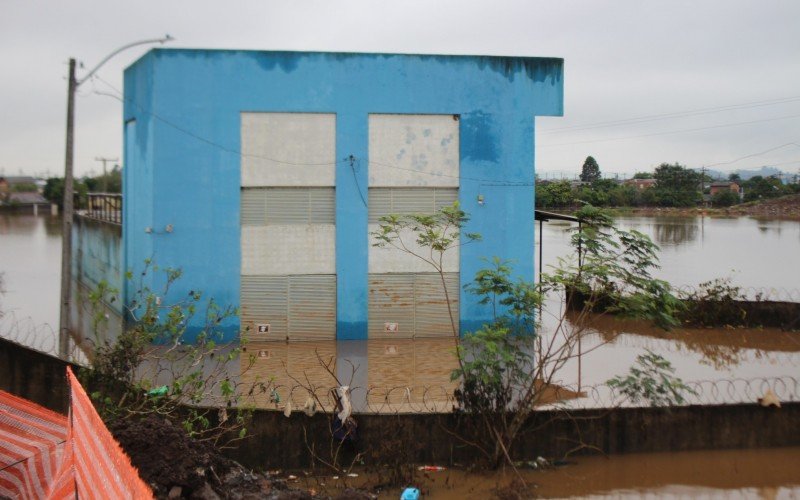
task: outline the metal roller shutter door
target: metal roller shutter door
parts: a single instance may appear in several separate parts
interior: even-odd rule
[[[315,187],[313,188],[243,188],[241,194],[241,225],[276,225],[299,224],[335,224],[335,188]]]
[[[292,340],[333,340],[336,335],[336,280],[334,275],[295,275],[291,276],[241,276],[241,325],[243,329],[249,327],[248,337],[255,341],[264,340],[285,340],[287,337]],[[270,324],[269,334],[260,334],[257,330],[258,324]]]
[[[369,338],[411,338],[414,334],[414,305],[413,301],[414,287],[413,274],[371,274],[369,278],[368,333]],[[386,323],[397,323],[398,330],[394,332],[388,332],[385,327]]]
[[[441,278],[438,274],[416,274],[414,286],[415,306],[415,336],[420,337],[437,337],[452,336],[452,329],[448,307]],[[455,323],[457,329],[459,322],[459,306],[458,302],[459,292],[459,273],[445,273],[444,277]]]
[[[369,338],[452,337],[451,324],[444,292],[439,275],[435,273],[399,274],[370,274],[369,279]],[[458,326],[459,273],[445,273],[445,279],[455,320]],[[387,323],[397,323],[397,331],[388,331],[386,327]]]
[[[332,340],[336,338],[336,277],[332,275],[296,275],[289,277],[288,304],[289,330],[289,336],[291,340]]]
[[[444,206],[448,206],[458,199],[458,188],[369,188],[369,223],[378,223],[381,217],[391,214],[432,214]]]
[[[288,287],[288,276],[241,276],[240,318],[242,329],[250,328],[246,335],[254,340],[274,340],[285,339],[288,334],[288,296],[286,292]],[[256,324],[270,324],[270,334],[258,334]]]

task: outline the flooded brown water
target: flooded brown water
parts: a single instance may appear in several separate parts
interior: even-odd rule
[[[282,404],[289,400],[299,409],[309,397],[304,386],[320,392],[326,402],[328,388],[340,383],[352,386],[354,407],[363,411],[382,412],[448,411],[454,386],[449,377],[456,364],[452,339],[348,341],[344,342],[250,343],[240,366],[242,382],[267,381],[281,396]],[[790,498],[800,497],[800,448],[617,456],[610,460],[598,457],[575,459],[576,464],[545,471],[523,471],[526,481],[537,486],[529,494],[543,497]],[[583,351],[591,353],[569,362],[559,373],[559,385],[583,391],[624,372],[646,348],[671,361],[678,376],[688,381],[723,381],[800,375],[800,335],[767,329],[681,329],[665,332],[645,325],[606,318],[597,319],[582,340]],[[693,285],[713,278],[730,276],[733,282],[757,293],[765,290],[777,299],[800,300],[800,268],[795,264],[800,242],[800,222],[698,217],[629,217],[619,219],[620,225],[647,233],[662,247],[660,276],[677,285]],[[18,317],[31,317],[33,323],[57,325],[60,258],[60,222],[58,218],[0,215],[0,272],[5,274],[6,295],[0,297],[0,307]],[[416,476],[415,481],[430,498],[488,498],[497,487],[510,484],[511,474],[474,474],[455,470]],[[568,225],[545,224],[543,234],[545,266],[570,253]],[[262,407],[277,407],[264,394],[255,402]],[[386,491],[384,498],[398,498],[399,490]],[[333,480],[319,479],[314,488]],[[360,481],[376,479],[362,473]]]
[[[440,472],[415,472],[410,484],[420,489],[424,498],[448,500],[499,498],[659,498],[724,498],[759,499],[800,498],[800,447],[775,449],[705,451],[672,453],[616,455],[612,458],[595,456],[573,458],[565,465],[542,470],[520,469],[521,476],[529,487],[527,491],[514,482],[517,478],[511,470],[492,472],[467,472],[460,470],[447,470]],[[305,478],[302,473],[294,473],[302,477],[295,483],[318,492],[334,494],[346,485],[370,488],[383,481],[386,475],[357,469],[358,478],[339,477],[335,479],[329,474]],[[378,498],[393,499],[399,498],[402,486],[382,490]]]

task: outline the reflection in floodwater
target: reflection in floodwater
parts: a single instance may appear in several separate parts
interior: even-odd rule
[[[699,232],[699,227],[695,220],[683,218],[678,220],[663,219],[659,219],[653,223],[654,238],[657,243],[662,246],[678,246],[696,240]]]
[[[491,471],[467,471],[451,469],[433,473],[415,473],[414,485],[426,493],[425,497],[443,500],[460,500],[466,498],[607,498],[637,499],[641,498],[690,499],[738,498],[771,500],[781,498],[798,498],[800,494],[800,447],[771,449],[704,451],[617,455],[610,459],[597,456],[582,456],[571,458],[565,465],[543,470],[520,469],[519,473],[527,485],[534,488],[526,494],[516,482],[518,476],[509,470]],[[334,480],[329,476],[312,476],[301,479],[305,486],[335,497],[344,489],[345,482]],[[358,478],[346,482],[347,485],[370,488],[385,480],[378,475],[365,470],[358,470]],[[399,498],[402,487],[383,490],[379,498]]]
[[[328,409],[334,405],[328,390],[340,384],[351,387],[353,407],[360,411],[391,412],[416,411],[449,411],[452,407],[452,395],[457,383],[450,380],[451,372],[458,367],[453,339],[397,339],[397,340],[290,342],[250,342],[241,359],[241,382],[247,386],[256,383],[266,384],[267,390],[261,395],[252,400],[259,408],[280,408],[290,399],[294,408],[305,406],[312,392],[319,404]]]
[[[603,342],[611,344],[625,342],[624,337],[639,337],[658,340],[675,346],[676,350],[681,348],[700,354],[702,363],[712,366],[716,370],[729,369],[747,361],[750,357],[765,358],[776,352],[793,353],[783,357],[793,366],[797,363],[798,356],[792,355],[800,352],[800,337],[797,333],[784,331],[774,328],[678,328],[667,331],[640,321],[620,319],[610,315],[594,315],[589,318],[591,331],[597,334]],[[571,312],[566,315],[569,321],[574,322],[577,315]],[[638,342],[643,348],[647,348],[646,342]]]

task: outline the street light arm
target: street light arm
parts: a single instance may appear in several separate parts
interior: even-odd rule
[[[104,58],[84,77],[76,81],[76,87],[79,86],[94,75],[106,62],[119,53],[130,48],[141,45],[157,43],[162,44],[175,39],[168,34],[165,37],[157,39],[149,39],[130,43],[119,48],[109,54]]]

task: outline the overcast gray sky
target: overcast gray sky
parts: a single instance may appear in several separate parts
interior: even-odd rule
[[[565,58],[565,116],[537,120],[537,173],[578,172],[587,154],[595,157],[603,171],[629,175],[668,162],[730,170],[772,165],[795,174],[800,167],[800,11],[799,1],[654,1],[632,0],[602,1],[309,1],[151,1],[72,0],[68,1],[0,0],[0,174],[63,174],[67,61],[72,56],[91,68],[108,53],[127,42],[170,34],[176,38],[171,47],[548,56]],[[77,99],[76,142],[76,174],[102,171],[96,156],[121,157],[121,102],[103,94],[122,88],[122,70],[148,49],[135,48],[112,59],[99,73],[100,79],[83,83]]]

